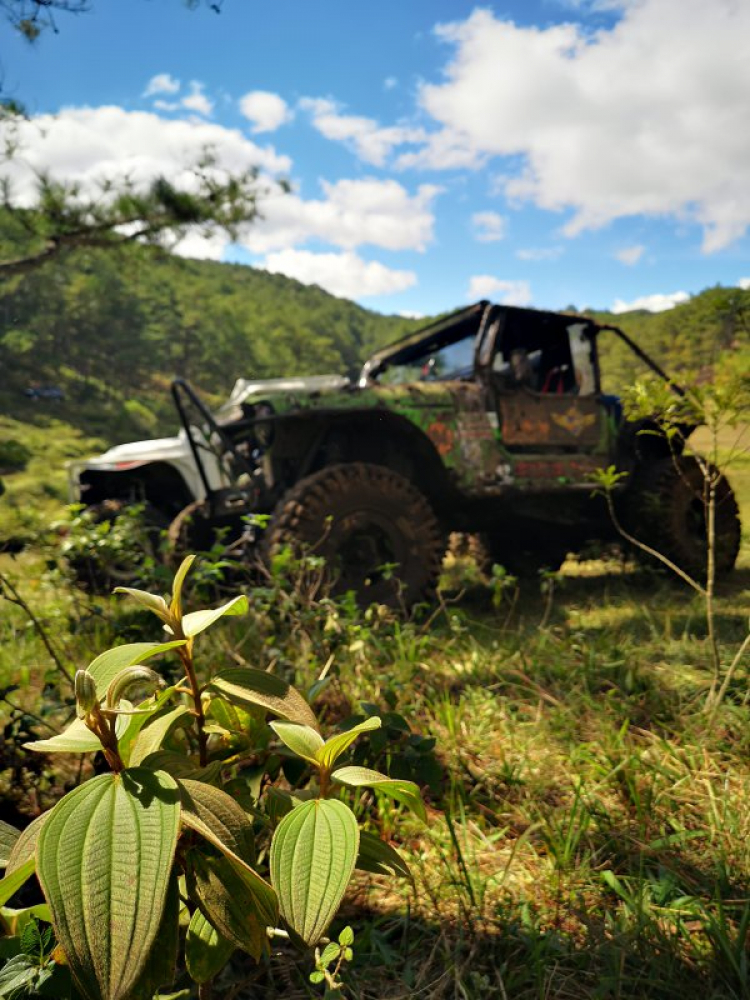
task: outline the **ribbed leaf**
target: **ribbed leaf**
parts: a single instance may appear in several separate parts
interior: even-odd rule
[[[179,922],[180,900],[177,874],[173,871],[170,879],[162,917],[158,932],[137,982],[127,1000],[152,1000],[159,987],[171,985],[175,977],[179,946]]]
[[[163,770],[177,779],[188,778],[211,784],[217,779],[221,772],[222,765],[221,761],[212,761],[206,767],[201,768],[196,761],[182,754],[162,749],[151,753],[141,761],[139,766],[147,767],[151,770]]]
[[[271,722],[270,726],[289,749],[299,756],[311,762],[317,766],[318,762],[317,754],[324,748],[324,741],[317,731],[309,727],[289,722]]]
[[[150,754],[161,748],[163,743],[175,729],[188,725],[191,720],[191,711],[185,706],[181,705],[150,721],[140,732],[130,747],[129,760],[130,765],[137,766]]]
[[[137,762],[131,761],[131,751],[140,733],[151,722],[170,700],[174,693],[174,687],[169,687],[159,692],[146,702],[142,703],[137,712],[129,717],[126,725],[119,737],[119,752],[126,767]],[[152,770],[158,770],[152,766]],[[125,704],[121,702],[121,707]]]
[[[50,816],[50,810],[35,818],[21,834],[15,844],[8,861],[6,875],[10,874],[30,860],[35,862],[36,846],[41,828]]]
[[[335,915],[354,869],[359,847],[359,831],[355,817],[349,808],[338,800],[323,799],[309,801],[291,811],[277,827],[272,842],[270,856],[271,881],[278,894],[281,913],[288,925],[309,945],[314,945],[321,937]]]
[[[406,863],[396,850],[373,834],[365,831],[360,831],[360,844],[356,864],[356,869],[377,874],[381,874],[402,876],[411,878],[411,873]]]
[[[208,857],[194,849],[188,856],[187,881],[191,897],[195,898],[204,915],[226,939],[258,960],[267,944],[266,927],[267,923],[263,915],[258,912],[256,897],[237,876],[238,868],[226,856]]]
[[[317,758],[323,768],[330,769],[338,757],[345,752],[361,733],[381,728],[381,719],[377,717],[372,717],[344,732],[329,739],[317,754]]]
[[[0,906],[4,905],[33,874],[35,867],[34,859],[32,858],[17,866],[12,873],[6,874],[4,878],[0,880]]]
[[[170,604],[170,612],[179,620],[182,614],[182,609],[181,598],[184,581],[195,559],[195,555],[191,554],[184,558],[174,577],[172,589],[172,596]]]
[[[186,935],[185,948],[185,957],[188,972],[193,980],[200,984],[210,981],[224,966],[235,949],[235,945],[223,937],[199,909],[196,909],[192,916]]]
[[[11,937],[21,934],[32,918],[51,923],[51,912],[46,904],[42,903],[34,906],[22,908],[13,908],[5,906],[0,906],[0,927]]]
[[[412,810],[423,822],[427,821],[425,808],[417,785],[411,781],[391,778],[376,771],[367,768],[354,766],[347,766],[338,769],[331,774],[334,780],[350,787],[369,787],[385,794]]]
[[[182,631],[186,637],[191,638],[208,628],[217,620],[224,616],[233,616],[245,614],[249,608],[246,595],[239,595],[217,609],[195,611],[183,616],[182,621]]]
[[[132,598],[140,605],[156,614],[162,621],[167,622],[171,618],[169,609],[163,597],[139,589],[118,586],[114,589],[113,593],[122,593]]]
[[[101,749],[101,744],[99,740],[87,727],[83,719],[75,719],[63,732],[51,738],[25,743],[24,747],[36,752],[49,753],[75,753],[94,752]],[[124,732],[128,725],[129,719],[125,716],[118,716],[115,727],[118,736]]]
[[[220,694],[230,702],[245,707],[258,705],[287,720],[316,729],[318,724],[312,709],[297,690],[277,676],[271,673],[250,668],[230,668],[219,672],[211,679],[210,688]]]
[[[178,782],[180,791],[182,810],[181,816],[183,825],[196,831],[224,854],[236,869],[236,877],[241,879],[247,891],[254,899],[254,908],[265,927],[274,925],[278,917],[278,901],[273,889],[248,863],[254,854],[252,825],[241,807],[224,792],[217,788],[195,780],[182,780]]]
[[[160,927],[179,828],[180,806],[175,780],[165,773],[134,768],[117,775],[107,774],[95,778],[73,790],[55,806],[42,829],[37,846],[37,869],[42,888],[52,911],[55,930],[80,992],[89,1000],[124,1000],[129,997],[144,967]]]
[[[124,644],[108,650],[96,657],[88,667],[88,672],[95,678],[98,696],[102,698],[113,678],[123,669],[130,666],[139,664],[152,657],[180,646],[185,645],[185,640],[175,640],[165,643],[144,642],[140,643]]]
[[[181,816],[183,824],[199,833],[221,850],[230,853],[245,862],[254,852],[254,838],[252,824],[243,809],[223,790],[196,780],[186,778],[178,781],[182,810]]]
[[[0,820],[0,867],[5,867],[7,863],[14,845],[20,836],[20,831],[5,822]]]

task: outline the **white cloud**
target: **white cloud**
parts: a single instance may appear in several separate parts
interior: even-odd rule
[[[425,314],[421,312],[410,310],[402,310],[397,313],[400,317],[411,319],[421,319],[425,318]]]
[[[516,257],[521,260],[531,262],[553,261],[558,259],[564,251],[564,247],[560,246],[540,248],[523,248],[516,251]]]
[[[475,212],[471,217],[471,221],[474,228],[474,238],[480,242],[494,242],[504,239],[507,221],[508,219],[492,211]]]
[[[115,105],[95,108],[65,109],[55,116],[43,115],[18,125],[23,154],[5,164],[4,173],[10,179],[14,196],[20,204],[33,205],[36,193],[36,172],[48,172],[55,180],[79,183],[83,195],[99,193],[101,182],[128,176],[136,186],[145,186],[158,176],[164,176],[178,184],[189,185],[192,175],[187,168],[201,158],[207,146],[213,148],[219,169],[240,173],[254,166],[269,174],[285,174],[291,169],[291,160],[276,153],[272,147],[260,147],[245,137],[240,131],[205,122],[166,119],[152,112],[127,111]]]
[[[690,297],[684,290],[672,293],[664,294],[659,293],[640,297],[628,302],[617,298],[611,308],[611,312],[617,314],[638,310],[644,310],[652,312],[661,312],[672,308],[677,305],[688,301]]]
[[[175,254],[187,258],[213,260],[217,261],[222,259],[229,242],[228,236],[220,233],[210,236],[204,236],[197,232],[190,232],[172,248]]]
[[[398,79],[394,76],[389,76],[383,81],[383,86],[386,91],[394,89],[398,84]]]
[[[300,245],[314,239],[347,249],[369,244],[392,250],[424,250],[433,238],[434,215],[431,204],[441,189],[432,185],[421,185],[413,196],[397,181],[365,178],[355,180],[343,179],[333,183],[321,181],[324,198],[305,200],[297,194],[275,194],[264,202],[261,218],[244,234],[243,243],[251,252],[264,253]]]
[[[185,108],[203,116],[210,116],[213,110],[214,104],[204,93],[204,85],[196,80],[190,82],[191,93],[183,98],[180,103]]]
[[[466,20],[438,27],[437,34],[456,49],[441,82],[421,86],[420,103],[441,128],[421,150],[400,157],[400,165],[442,168],[477,165],[490,157],[523,157],[524,168],[505,184],[506,196],[550,210],[574,211],[565,231],[569,235],[602,226],[620,217],[644,214],[695,220],[704,228],[703,250],[716,251],[742,236],[750,225],[750,188],[745,181],[750,154],[750,68],[746,40],[750,35],[750,4],[737,0],[635,0],[624,4],[618,22],[593,33],[573,23],[530,28],[496,18],[489,9],[476,9]]]
[[[352,147],[358,157],[368,163],[378,166],[383,166],[393,149],[402,144],[417,143],[425,141],[427,134],[423,129],[404,126],[381,127],[376,120],[365,117],[342,114],[337,103],[328,99],[320,98],[303,98],[300,102],[300,107],[311,114],[312,124],[322,135],[331,140],[343,142]]]
[[[750,290],[750,277],[744,277],[737,280],[737,286],[741,289],[746,290]]]
[[[252,133],[273,131],[292,119],[293,115],[286,102],[278,95],[271,92],[258,90],[247,93],[239,100],[240,112],[253,123]]]
[[[471,301],[491,298],[500,304],[508,305],[527,306],[532,304],[532,298],[530,282],[522,280],[502,280],[490,275],[477,275],[471,277],[467,294],[467,298]]]
[[[634,245],[622,249],[614,254],[615,258],[623,264],[629,266],[635,265],[641,258],[645,250],[644,245]]]
[[[169,73],[162,73],[154,76],[150,79],[143,93],[144,98],[157,94],[176,94],[180,88],[180,81],[174,78]]]
[[[307,284],[318,284],[334,295],[353,299],[401,292],[417,284],[415,272],[391,269],[376,261],[366,261],[353,252],[333,253],[315,253],[302,250],[287,249],[267,255],[263,265],[268,271],[281,273]]]

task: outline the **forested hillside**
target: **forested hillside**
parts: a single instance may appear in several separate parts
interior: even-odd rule
[[[171,432],[174,421],[167,389],[171,377],[184,376],[210,396],[224,397],[237,377],[259,377],[330,372],[354,373],[371,350],[420,325],[419,321],[379,315],[317,288],[249,267],[170,257],[149,248],[136,247],[115,254],[93,250],[71,254],[56,264],[5,282],[0,291],[0,413],[20,417],[30,404],[24,400],[23,391],[33,384],[61,386],[66,401],[55,405],[55,415],[75,425],[81,431],[114,440]],[[639,312],[616,316],[595,312],[597,318],[619,324],[672,373],[708,368],[722,352],[733,351],[750,340],[750,291],[716,287],[661,315]],[[617,392],[642,367],[621,343],[606,335],[602,340],[606,389]]]
[[[177,375],[189,379],[209,395],[226,396],[236,377],[265,377],[331,372],[355,373],[368,352],[420,324],[395,316],[384,316],[290,279],[248,267],[169,257],[143,247],[123,252],[86,251],[6,283],[0,294],[0,369],[3,373],[0,412],[14,413],[28,385],[54,383],[63,389],[67,400],[56,410],[85,431],[116,439],[152,431],[162,418],[173,421],[167,391],[168,381]]]

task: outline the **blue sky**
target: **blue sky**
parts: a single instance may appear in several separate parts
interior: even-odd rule
[[[3,24],[2,91],[23,101],[33,120],[25,130],[24,164],[88,185],[123,171],[143,182],[158,172],[177,177],[208,143],[228,170],[257,164],[270,192],[280,176],[292,182],[292,195],[269,194],[262,204],[263,218],[230,247],[222,237],[191,236],[176,250],[187,255],[246,262],[317,284],[382,312],[430,314],[481,298],[542,307],[665,307],[714,283],[750,285],[750,4],[733,0],[520,0],[479,6],[459,0],[386,0],[376,5],[340,0],[277,0],[272,4],[226,0],[218,16],[206,4],[190,12],[179,0],[94,0],[89,14],[57,17],[58,34],[46,33],[31,47]],[[13,179],[19,198],[31,198],[30,179],[17,164]]]

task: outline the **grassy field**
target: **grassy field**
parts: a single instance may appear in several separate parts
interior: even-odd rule
[[[474,583],[470,566],[454,566],[450,578],[464,589],[444,593],[444,602],[428,620],[406,621],[253,596],[253,615],[226,623],[206,651],[206,661],[283,669],[305,690],[327,664],[334,679],[316,706],[329,729],[365,702],[404,714],[413,734],[435,738],[434,750],[422,743],[419,760],[428,806],[428,825],[364,796],[359,808],[369,825],[401,850],[413,870],[414,884],[358,875],[340,918],[355,927],[355,961],[346,978],[352,996],[366,998],[605,1000],[624,998],[726,1000],[750,996],[750,702],[747,658],[713,721],[704,709],[712,678],[702,603],[687,588],[667,578],[615,564],[568,564],[546,594],[533,582],[495,607],[489,587]],[[158,628],[114,599],[90,598],[70,586],[47,553],[33,547],[16,557],[0,556],[0,569],[34,610],[66,669],[84,665],[110,643],[157,638]],[[0,604],[0,683],[19,685],[0,706],[1,724],[20,719],[15,705],[36,716],[22,721],[40,732],[67,716],[65,680],[61,700],[54,694],[60,674],[24,610],[3,600]],[[746,634],[750,607],[750,459],[744,457],[731,472],[746,527],[739,568],[719,589],[716,618],[725,670]],[[236,961],[216,989],[216,997],[309,996],[302,974],[292,971],[281,948],[255,983],[253,970]],[[3,801],[29,813],[56,800],[76,769],[26,771],[26,762],[14,760],[15,772],[5,770]],[[384,761],[409,760],[408,740],[401,735]],[[66,446],[72,454],[92,443],[72,436]],[[6,731],[5,766],[14,750],[13,732]],[[40,482],[42,467],[30,466],[27,474]]]

